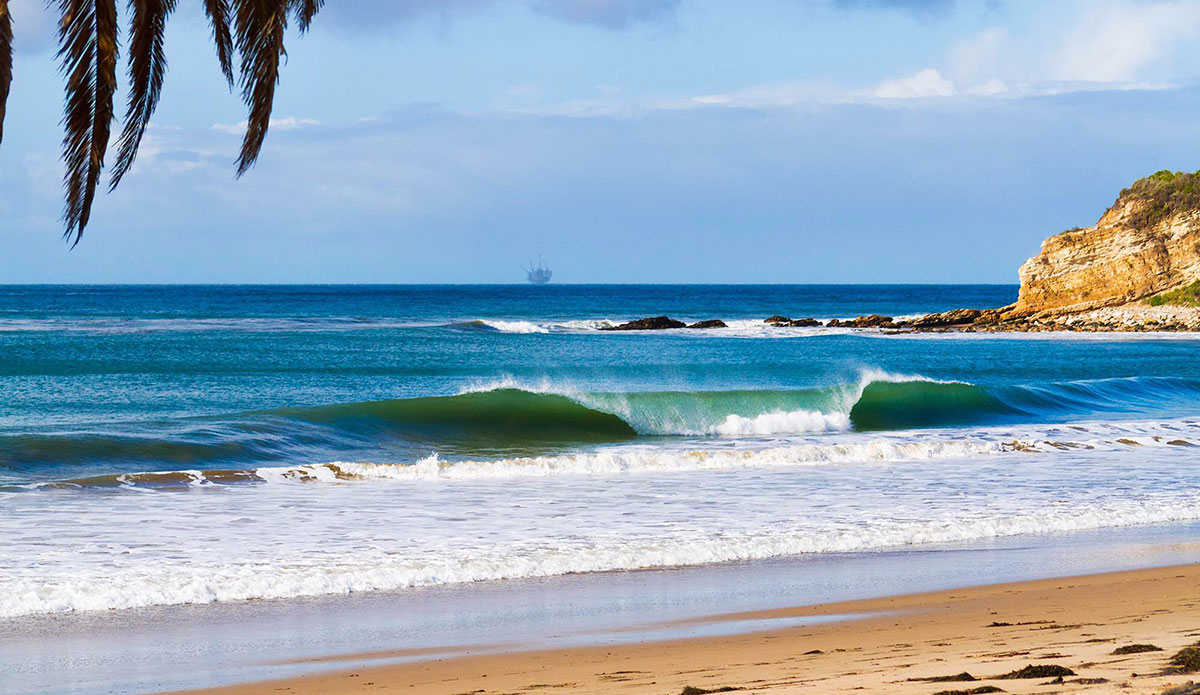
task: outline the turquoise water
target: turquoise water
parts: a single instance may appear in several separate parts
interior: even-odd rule
[[[984,538],[1047,529],[1069,530],[1200,518],[1196,497],[1200,434],[1200,343],[1186,335],[893,335],[886,332],[767,327],[762,320],[772,314],[829,319],[876,313],[904,316],[961,307],[998,307],[1016,299],[1016,286],[550,286],[247,287],[0,287],[0,540],[0,615],[399,588],[421,584],[705,562]],[[602,326],[660,313],[689,321],[723,318],[727,329],[607,333]],[[947,488],[972,501],[946,503]]]

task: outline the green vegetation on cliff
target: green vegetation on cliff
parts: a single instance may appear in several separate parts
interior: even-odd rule
[[[1162,170],[1135,182],[1121,193],[1122,198],[1129,197],[1143,200],[1146,204],[1136,213],[1131,221],[1136,226],[1153,226],[1164,219],[1178,213],[1196,210],[1200,210],[1200,171],[1189,173]]]
[[[1200,280],[1188,285],[1150,298],[1145,301],[1152,306],[1158,306],[1167,305],[1193,307],[1200,307]]]

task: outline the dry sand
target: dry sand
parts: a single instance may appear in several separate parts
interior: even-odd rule
[[[814,615],[859,614],[857,619],[748,634],[633,645],[479,655],[364,668],[193,692],[224,694],[321,695],[376,693],[501,695],[505,694],[603,693],[677,695],[687,686],[711,690],[733,687],[744,693],[876,693],[924,695],[995,687],[1009,693],[1155,693],[1200,678],[1200,674],[1163,674],[1172,653],[1200,641],[1200,564],[1029,582],[727,616],[727,620]],[[999,681],[991,678],[1030,665],[1061,665],[1076,672],[1059,682],[1049,677]],[[1135,644],[1153,644],[1164,650],[1115,656],[1115,648]],[[980,680],[969,682],[929,682],[912,680],[948,676],[964,672]]]

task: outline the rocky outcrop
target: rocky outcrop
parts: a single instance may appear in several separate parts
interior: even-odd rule
[[[942,313],[928,314],[923,317],[899,324],[911,328],[931,328],[968,325],[974,323],[983,315],[985,311],[974,309],[958,309]]]
[[[836,319],[832,319],[826,324],[828,327],[853,328],[889,328],[896,327],[893,317],[875,314],[871,314],[843,321]]]
[[[1132,303],[1178,288],[1200,279],[1200,173],[1186,174],[1163,171],[1138,181],[1124,191],[1093,227],[1066,231],[1045,241],[1039,254],[1020,266],[1021,285],[1018,302],[1003,315],[1005,319],[1057,316]]]
[[[780,315],[774,315],[764,320],[763,322],[776,327],[817,327],[822,325],[821,322],[811,317],[807,318],[793,319],[789,317]]]
[[[638,319],[625,323],[614,326],[603,327],[599,330],[614,331],[645,330],[657,330],[681,328],[687,327],[685,323],[671,318],[667,316],[658,316]]]
[[[704,329],[727,328],[727,324],[723,321],[719,319],[712,319],[700,321],[686,326],[691,329]]]

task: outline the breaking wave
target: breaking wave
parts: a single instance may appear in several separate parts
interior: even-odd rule
[[[1093,418],[1182,417],[1194,414],[1200,399],[1200,381],[1175,378],[1134,378],[1007,386],[983,386],[866,370],[857,381],[819,388],[791,390],[602,393],[586,392],[555,393],[552,384],[531,391],[508,384],[454,395],[300,407],[224,416],[218,422],[202,419],[135,436],[99,433],[9,435],[0,438],[0,469],[33,470],[45,464],[110,463],[117,472],[161,467],[211,469],[225,462],[250,463],[314,458],[330,451],[359,451],[399,442],[435,451],[443,447],[471,452],[626,442],[648,437],[772,437],[857,431],[866,432],[1060,422]]]

